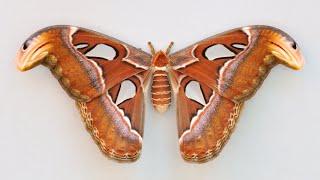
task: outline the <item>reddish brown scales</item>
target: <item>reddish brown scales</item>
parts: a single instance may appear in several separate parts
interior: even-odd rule
[[[159,51],[156,53],[154,48],[150,41],[148,44],[151,50],[153,57],[151,65],[153,72],[152,76],[151,95],[152,99],[152,103],[155,109],[159,112],[165,112],[168,108],[171,102],[171,86],[169,81],[168,74],[169,59],[167,55],[168,55],[173,44],[173,42],[171,42],[167,49],[165,53],[163,51]]]
[[[159,112],[165,112],[168,108],[171,102],[171,87],[169,81],[167,69],[168,63],[169,65],[169,60],[167,56],[163,51],[160,51],[155,54],[154,55],[152,63],[153,68],[155,69],[152,76],[151,95],[152,99],[152,103],[155,109]]]
[[[232,131],[239,116],[240,110],[245,101],[253,95],[266,77],[271,68],[278,64],[283,64],[293,69],[300,69],[303,64],[303,59],[299,50],[292,38],[278,29],[266,26],[251,26],[236,29],[205,39],[170,56],[170,61],[172,68],[180,72],[183,76],[176,73],[179,76],[174,78],[177,82],[179,88],[177,94],[178,125],[180,150],[184,159],[197,162],[205,162],[218,154],[228,139]],[[199,111],[197,105],[187,97],[184,91],[186,85],[183,77],[188,77],[200,83],[203,94],[207,102]],[[235,53],[235,57],[228,57],[216,59],[210,61],[204,56],[206,49],[217,44],[222,45],[231,51]],[[244,48],[235,48],[233,44],[243,44]]]
[[[167,72],[160,70],[156,70],[153,75],[152,87],[151,89],[152,101],[153,105],[157,111],[162,112],[164,112],[168,107],[171,101],[171,88],[169,82],[168,75],[167,77]],[[156,78],[158,80],[153,80]]]
[[[145,68],[151,65],[151,56],[144,52],[110,37],[101,34],[96,32],[81,28],[69,26],[53,26],[40,31],[31,36],[22,47],[18,54],[18,68],[23,71],[30,69],[40,64],[47,65],[66,91],[76,102],[83,118],[89,131],[103,152],[109,157],[123,161],[131,161],[137,159],[140,153],[142,147],[142,143],[144,112],[143,82],[146,77]],[[111,62],[100,58],[87,58],[84,54],[99,44],[107,44],[116,49],[117,55]],[[120,85],[123,81],[129,79],[136,87],[136,92],[135,96],[118,105],[113,102],[117,99]],[[87,47],[80,49],[75,48],[77,44],[87,44]]]
[[[18,66],[20,70],[28,70],[39,64],[43,64],[49,67],[64,88],[76,102],[90,132],[103,152],[110,157],[121,160],[135,160],[141,151],[144,119],[144,89],[149,80],[152,79],[152,102],[156,110],[162,112],[167,109],[171,101],[171,93],[175,92],[177,108],[178,131],[180,150],[184,159],[199,162],[204,162],[218,154],[229,137],[239,116],[240,110],[245,101],[252,96],[262,83],[273,66],[283,64],[294,69],[300,69],[304,63],[300,50],[292,38],[281,30],[266,26],[251,26],[232,30],[203,40],[180,51],[168,56],[172,42],[165,52],[161,51],[156,53],[150,42],[152,56],[144,52],[118,40],[86,29],[70,26],[53,26],[40,31],[29,38],[18,53]],[[117,56],[112,60],[93,57],[86,57],[85,54],[99,44],[110,45],[116,52]],[[218,44],[222,45],[234,53],[235,57],[225,57],[209,60],[205,55],[207,49]],[[130,80],[136,87],[135,95],[116,105],[121,85],[124,80]],[[202,104],[188,97],[186,93],[186,88],[192,80],[199,83],[205,103]],[[77,49],[78,44],[87,44],[84,48]],[[243,48],[234,46],[238,44],[243,45]]]
[[[169,62],[168,58],[164,52],[162,51],[158,51],[160,52],[157,52],[154,56],[152,65],[156,67],[163,67],[167,66]]]

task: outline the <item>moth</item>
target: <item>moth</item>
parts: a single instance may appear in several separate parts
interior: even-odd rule
[[[61,25],[48,27],[37,32],[27,39],[19,50],[17,57],[17,67],[22,71],[26,71],[40,64],[47,66],[70,97],[74,99],[88,130],[104,154],[111,158],[123,161],[133,161],[139,157],[142,147],[142,141],[144,125],[144,97],[151,82],[151,101],[155,109],[160,112],[165,112],[174,98],[176,103],[179,144],[182,157],[187,161],[200,162],[205,162],[218,154],[228,139],[235,126],[244,102],[252,97],[274,65],[282,64],[290,68],[297,70],[302,68],[304,61],[300,49],[296,43],[288,34],[274,27],[258,25],[236,28],[200,41],[174,53],[170,53],[172,42],[167,50],[156,52],[150,42],[151,54],[145,52],[121,41],[94,31],[74,26]],[[90,56],[88,54],[91,50],[101,44],[111,47],[115,52],[114,57],[106,58]],[[135,95],[121,102],[117,102],[118,96],[124,81],[129,81],[135,85]],[[198,82],[204,102],[199,102],[187,96],[186,91],[187,86],[193,82]],[[234,55],[223,57],[213,58],[208,57],[208,51],[217,44],[226,48]]]

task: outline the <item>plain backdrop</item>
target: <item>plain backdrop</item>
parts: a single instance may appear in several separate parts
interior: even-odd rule
[[[313,180],[320,179],[320,139],[320,108],[319,104],[320,96],[320,57],[319,44],[320,20],[319,1],[270,0],[260,1],[254,0],[232,1],[225,0],[219,1],[210,0],[184,1],[162,0],[156,1],[146,0],[124,1],[120,0],[88,1],[48,0],[8,1],[0,0],[0,100],[0,179],[9,180],[28,179],[33,180],[70,179],[83,180],[124,179],[169,179],[264,180],[276,179],[287,180]],[[175,110],[174,104],[166,114],[156,114],[147,98],[144,141],[142,154],[139,160],[133,163],[119,163],[106,158],[100,151],[86,130],[74,103],[62,89],[57,81],[46,68],[41,66],[23,74],[16,70],[14,61],[17,50],[29,35],[41,28],[57,24],[67,24],[81,26],[101,32],[148,51],[146,42],[151,40],[158,49],[165,48],[169,41],[175,41],[174,52],[206,37],[237,27],[254,24],[263,24],[275,26],[289,33],[298,43],[302,50],[306,60],[305,67],[300,71],[294,71],[280,65],[274,68],[256,95],[246,103],[235,131],[219,156],[210,162],[203,164],[194,164],[183,161],[179,154]]]

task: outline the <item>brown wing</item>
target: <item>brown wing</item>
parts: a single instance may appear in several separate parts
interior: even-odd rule
[[[237,58],[244,49],[240,49],[233,46],[236,44],[241,44],[247,46],[249,42],[249,36],[245,32],[240,29],[236,29],[223,33],[219,34],[215,36],[205,39],[171,55],[170,56],[171,65],[173,69],[178,71],[183,74],[191,77],[200,82],[204,83],[208,86],[213,89],[218,89],[218,84],[219,70],[223,67],[225,63],[229,61]],[[209,48],[216,45],[222,45],[228,49],[238,55],[234,57],[226,57],[212,60],[208,60],[208,59],[205,55],[205,51]]]
[[[243,102],[252,96],[261,84],[272,67],[277,64],[281,63],[293,68],[300,67],[302,62],[300,52],[292,44],[292,39],[285,33],[275,28],[264,26],[250,26],[232,30],[206,39],[173,54],[170,57],[172,69],[171,74],[175,91],[177,96],[178,128],[180,148],[182,156],[187,160],[202,162],[207,160],[214,156],[219,152],[229,136],[239,115]],[[202,105],[188,98],[186,95],[185,89],[190,81],[195,81],[199,82],[203,96],[206,102]],[[234,53],[234,56],[228,57],[222,57],[210,60],[206,56],[206,52],[210,47],[221,45]]]
[[[171,72],[172,75],[180,78],[178,89],[176,89],[177,109],[177,118],[179,142],[181,154],[185,160],[199,162],[205,162],[218,154],[227,140],[231,133],[239,116],[240,111],[243,103],[232,101],[218,94],[205,84],[200,82],[200,86],[205,102],[205,106],[196,101],[187,97],[186,92],[186,86],[192,81],[196,80],[188,76],[184,76],[181,74]]]
[[[207,59],[204,52],[210,47],[216,45],[221,44],[237,55],[244,50],[232,46],[235,44],[242,44],[246,46],[248,43],[248,36],[240,30],[229,31],[204,40],[171,55],[170,58],[172,67],[171,74],[173,78],[173,82],[175,89],[177,101],[177,117],[179,141],[181,154],[185,160],[199,162],[207,161],[218,153],[228,138],[234,126],[240,111],[242,103],[237,103],[222,96],[218,93],[218,85],[219,71],[225,63],[235,57],[225,57],[213,60]],[[192,81],[198,81],[206,104],[203,105],[196,101],[188,98],[185,91],[187,86]]]
[[[199,110],[195,116],[193,116],[189,124],[189,128],[186,128],[180,136],[179,140],[180,150],[182,155],[184,159],[199,162],[204,162],[210,159],[218,154],[228,139],[232,131],[239,116],[240,111],[243,103],[238,103],[234,102],[215,93],[214,93],[207,104]],[[185,106],[189,106],[191,105],[180,100],[179,99],[177,103],[179,107]]]
[[[49,67],[69,95],[76,100],[77,104],[90,132],[103,152],[110,157],[121,160],[133,160],[137,158],[141,150],[142,142],[144,115],[144,96],[143,91],[144,87],[143,83],[147,77],[151,59],[150,55],[118,40],[96,32],[82,28],[70,26],[52,26],[38,32],[29,38],[21,49],[18,56],[18,67],[23,70],[29,69],[38,64],[43,64]],[[136,91],[135,95],[117,106],[116,102],[121,85],[124,80],[130,80],[136,87]],[[107,45],[116,51],[116,55],[112,60],[101,57],[87,57],[86,53],[101,44]],[[80,44],[84,46],[79,48]]]

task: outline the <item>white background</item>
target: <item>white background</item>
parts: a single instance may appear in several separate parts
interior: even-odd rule
[[[1,84],[0,93],[0,179],[31,179],[61,179],[92,180],[115,179],[171,179],[264,180],[276,179],[287,180],[311,180],[320,179],[320,139],[320,82],[319,78],[320,66],[319,40],[320,24],[320,5],[317,0],[287,1],[274,0],[218,1],[174,1],[166,0],[152,1],[148,0],[140,1],[84,1],[50,0],[0,1],[0,80]],[[305,56],[306,64],[302,71],[294,71],[282,66],[275,67],[257,94],[247,102],[235,131],[220,155],[214,160],[204,164],[194,164],[183,161],[179,154],[174,105],[166,114],[157,114],[147,100],[147,105],[143,151],[139,160],[134,163],[118,163],[104,157],[86,130],[73,101],[69,98],[49,71],[41,66],[23,74],[16,70],[14,62],[16,52],[24,40],[31,34],[41,28],[55,24],[69,24],[89,28],[112,36],[147,51],[146,41],[151,40],[157,48],[165,48],[170,40],[175,41],[173,52],[199,40],[232,28],[253,24],[265,24],[275,26],[287,32],[298,42]]]

